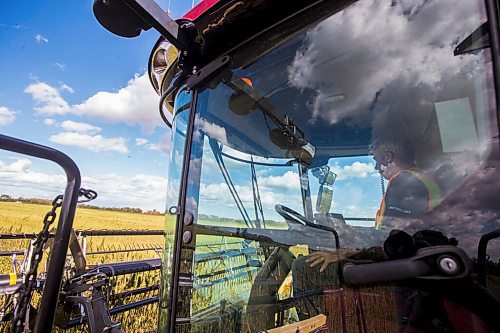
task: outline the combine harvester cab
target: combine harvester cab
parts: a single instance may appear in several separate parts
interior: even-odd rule
[[[172,131],[165,233],[160,280],[158,332],[500,332],[500,243],[494,239],[500,237],[499,130],[500,40],[497,0],[415,0],[403,1],[349,0],[259,1],[205,0],[180,19],[174,21],[152,0],[94,0],[94,13],[103,27],[120,36],[133,37],[152,27],[162,34],[152,51],[148,68],[152,86],[160,96],[160,115]]]

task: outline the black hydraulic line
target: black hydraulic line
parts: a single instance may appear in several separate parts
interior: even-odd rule
[[[156,303],[159,301],[159,297],[155,296],[150,298],[131,303],[119,306],[113,308],[109,311],[111,316],[124,312],[131,310],[148,305]],[[67,325],[64,329],[68,329],[82,324],[86,322],[86,317],[77,317],[69,320]]]
[[[23,251],[17,250],[19,251],[0,251],[0,257],[10,256],[15,255],[23,255],[26,253]]]
[[[155,296],[155,297],[148,298],[146,299],[131,303],[120,306],[115,307],[111,309],[110,310],[110,315],[114,315],[127,311],[137,308],[156,303],[159,301],[159,296]]]
[[[10,233],[8,234],[0,234],[0,240],[8,240],[27,239],[34,239],[38,236],[35,234],[15,233]],[[49,235],[49,238],[52,238],[54,236],[51,232]]]
[[[220,170],[234,200],[247,227],[253,228],[254,226],[251,221],[249,216],[237,192],[228,172],[221,155],[221,150],[219,146],[218,142],[213,139],[209,139],[209,143],[215,158]]]
[[[52,161],[59,165],[66,173],[67,181],[53,245],[50,257],[46,280],[35,323],[34,332],[50,332],[52,328],[56,308],[58,301],[62,278],[65,267],[66,256],[76,208],[81,182],[81,178],[79,170],[73,160],[63,153],[52,148],[6,136],[0,134],[0,148],[6,150],[39,158]]]
[[[153,259],[137,261],[133,261],[116,263],[103,264],[95,265],[89,265],[90,268],[84,273],[96,272],[105,274],[107,276],[115,276],[147,271],[158,270],[161,268],[161,259],[160,258],[156,259]]]
[[[123,235],[132,236],[155,235],[165,235],[165,230],[77,230],[74,232],[78,235],[87,236],[125,236]]]
[[[253,157],[251,157],[251,165],[252,185],[254,204],[255,213],[256,221],[256,226],[257,228],[261,228],[261,224],[260,223],[262,220],[262,224],[265,229],[265,219],[264,217],[263,208],[260,196],[260,192],[258,187],[258,183],[255,169],[255,165],[253,159]]]
[[[500,237],[500,229],[496,229],[498,230],[493,231],[482,236],[480,239],[478,247],[477,264],[477,269],[478,281],[481,285],[485,287],[487,286],[486,273],[486,265],[487,253],[486,253],[488,242],[493,239]]]
[[[123,292],[117,294],[111,295],[110,300],[112,301],[124,298],[141,294],[160,289],[159,288],[159,284],[151,286],[136,289]]]

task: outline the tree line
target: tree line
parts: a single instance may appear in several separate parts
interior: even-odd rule
[[[140,208],[128,207],[102,207],[93,205],[85,204],[78,204],[78,207],[90,209],[110,211],[117,211],[122,212],[143,214],[154,215],[162,215],[165,213],[156,210],[156,209],[144,211]],[[0,197],[0,201],[7,202],[16,202],[32,204],[51,205],[52,201],[51,199],[33,198],[26,198],[22,197],[14,198],[7,194],[2,194]]]

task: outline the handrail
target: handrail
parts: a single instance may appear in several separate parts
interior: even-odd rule
[[[68,246],[74,218],[81,181],[80,171],[73,160],[63,153],[52,148],[0,134],[0,149],[6,150],[43,159],[52,161],[59,165],[66,173],[67,182],[64,194],[56,232],[54,236],[54,240],[53,249],[50,253],[50,258],[45,287],[42,296],[35,323],[34,332],[50,332],[54,321],[55,311],[57,306]]]
[[[498,229],[493,231],[482,236],[480,239],[478,247],[477,263],[477,267],[478,281],[481,285],[485,287],[487,286],[486,271],[486,265],[487,253],[486,253],[488,242],[493,239],[500,237],[500,229]]]

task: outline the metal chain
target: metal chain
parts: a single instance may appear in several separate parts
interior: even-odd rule
[[[45,216],[43,223],[44,224],[42,229],[33,243],[32,242],[33,248],[29,269],[24,278],[24,283],[19,292],[19,299],[14,312],[12,332],[19,333],[24,330],[24,321],[31,299],[33,287],[36,280],[37,270],[43,255],[43,248],[49,237],[49,227],[55,220],[57,215],[56,212],[57,208],[61,207],[63,198],[63,195],[58,195],[52,202],[52,208]]]
[[[94,200],[97,196],[97,192],[93,191],[94,190],[88,189],[80,188],[79,192],[79,196],[81,197],[85,197],[85,199],[78,200],[78,203],[82,203],[87,202]]]
[[[50,235],[49,232],[49,228],[55,220],[57,216],[56,210],[62,206],[63,196],[58,194],[52,202],[52,208],[45,216],[43,222],[43,227],[34,242],[32,243],[33,247],[29,269],[24,278],[24,283],[19,292],[19,298],[14,313],[12,332],[19,333],[27,330],[24,328],[26,315],[31,299],[33,287],[36,280],[38,267],[43,255],[43,249]],[[93,200],[97,197],[97,193],[95,191],[88,189],[80,188],[78,195],[85,198],[78,202],[87,202]]]

